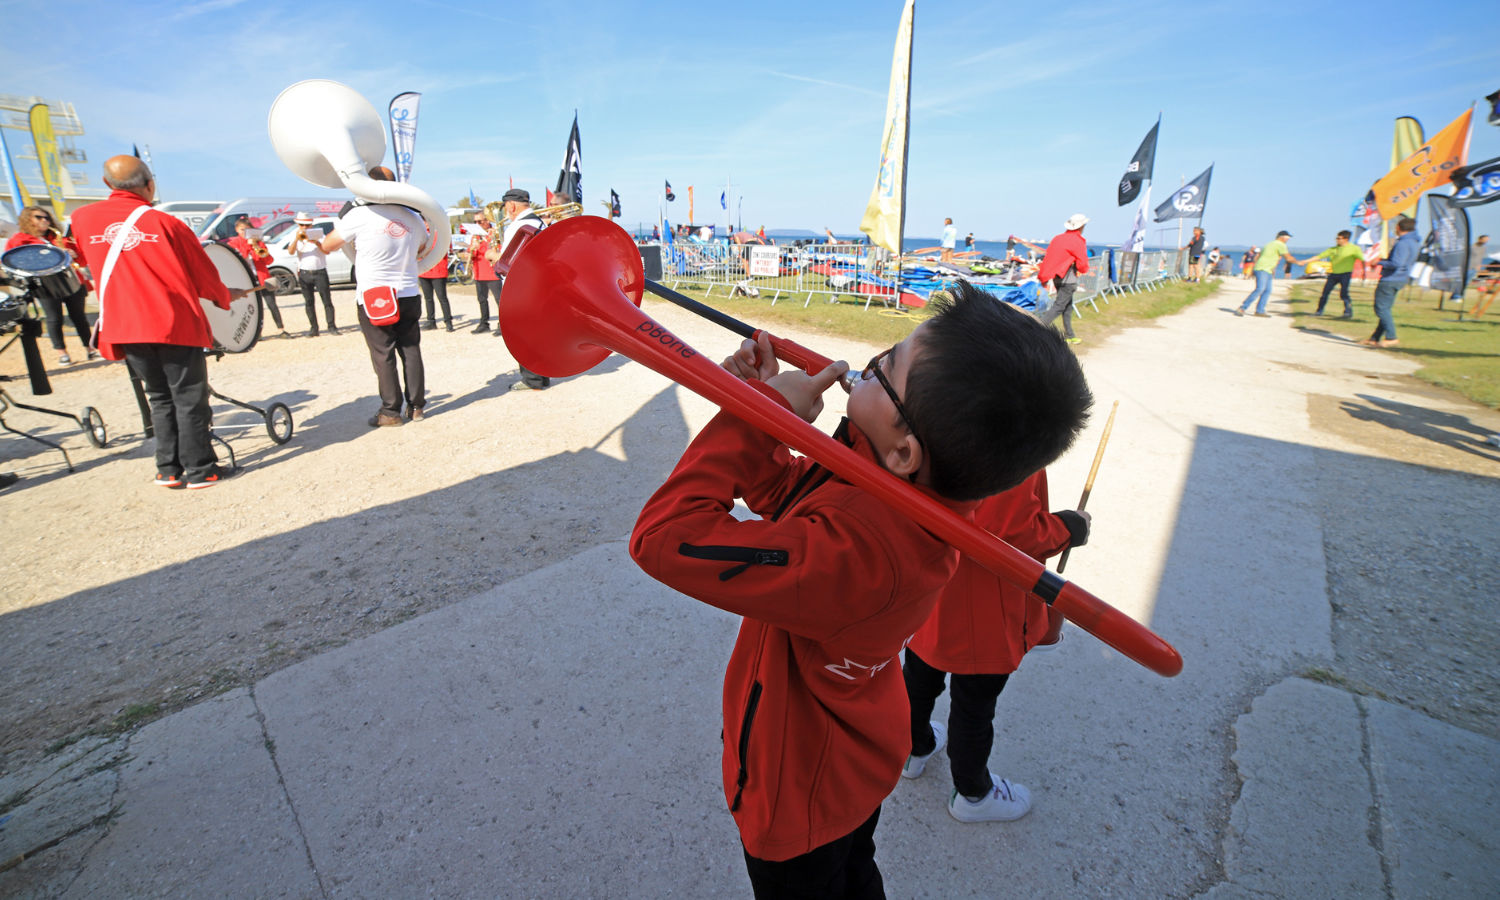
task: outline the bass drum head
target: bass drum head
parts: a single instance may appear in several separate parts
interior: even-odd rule
[[[259,340],[261,325],[261,308],[257,294],[253,292],[231,302],[230,309],[225,310],[208,300],[200,298],[216,347],[231,353],[247,352]],[[222,243],[205,242],[203,248],[215,266],[224,285],[232,291],[249,290],[256,286],[253,270],[234,250]]]

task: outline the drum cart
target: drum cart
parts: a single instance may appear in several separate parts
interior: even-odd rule
[[[14,331],[0,348],[1,354],[17,342],[21,343],[33,395],[48,395],[52,389],[37,343],[42,331],[41,322],[30,312],[37,293],[65,296],[78,289],[79,283],[71,269],[71,256],[50,244],[28,244],[13,248],[0,256],[0,268],[6,285],[21,286],[20,294],[0,293],[0,333]],[[67,452],[61,444],[12,427],[4,419],[4,413],[12,407],[74,420],[94,447],[103,448],[107,442],[107,431],[102,417],[94,407],[86,406],[79,415],[20,402],[0,385],[0,429],[57,450],[63,455],[68,472],[76,471]],[[10,376],[0,376],[0,381],[8,380]]]
[[[212,397],[258,414],[263,418],[267,434],[274,444],[283,445],[291,439],[294,429],[294,421],[289,407],[280,402],[274,402],[263,408],[227,396],[218,392],[209,384],[209,392]],[[239,468],[230,444],[210,427],[210,438],[225,449],[229,456],[231,469]],[[206,352],[217,358],[223,358],[224,350],[217,348]]]

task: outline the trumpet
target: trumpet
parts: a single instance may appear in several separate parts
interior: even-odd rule
[[[1183,667],[1179,652],[1154,632],[845,446],[766,397],[696,351],[639,309],[644,290],[661,293],[644,278],[640,253],[624,229],[602,217],[579,216],[540,231],[524,227],[495,267],[508,277],[499,312],[502,335],[519,364],[543,376],[566,377],[586,371],[617,351],[730,411],[890,505],[1000,577],[1032,593],[1074,623],[1133,660],[1162,675],[1175,676]],[[826,365],[826,359],[793,345],[808,365]],[[788,343],[771,342],[779,358]]]

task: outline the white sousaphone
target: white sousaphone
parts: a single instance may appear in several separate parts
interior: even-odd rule
[[[278,156],[293,173],[313,184],[330,188],[345,188],[365,202],[404,205],[418,212],[427,224],[428,237],[422,242],[417,271],[425,271],[437,263],[448,250],[451,237],[446,212],[428,194],[406,183],[373,180],[367,171],[382,163],[387,145],[380,117],[373,105],[349,86],[331,80],[315,79],[298,82],[282,91],[272,105],[268,119],[269,138]]]

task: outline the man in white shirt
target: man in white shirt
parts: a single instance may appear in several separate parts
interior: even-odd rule
[[[355,273],[358,317],[377,377],[381,401],[380,411],[368,421],[371,427],[401,426],[404,398],[407,419],[415,421],[424,418],[425,376],[420,346],[421,301],[417,279],[418,250],[426,234],[426,223],[416,212],[396,204],[366,204],[359,201],[339,218],[332,233],[321,241],[321,250],[328,254],[349,244],[355,251]],[[399,310],[399,320],[383,326],[371,323],[366,303],[380,304],[380,298],[393,296]],[[374,180],[395,181],[392,171],[383,166],[370,169],[369,176]],[[404,384],[397,371],[398,354],[404,371]]]
[[[335,323],[334,309],[331,297],[326,255],[319,244],[322,235],[320,229],[308,230],[314,219],[308,212],[296,213],[294,220],[297,227],[289,249],[298,257],[298,278],[310,327],[308,336],[319,336],[319,327],[314,304],[314,288],[322,299],[328,334],[335,335],[339,333]]]
[[[503,195],[502,200],[505,222],[502,239],[499,247],[491,247],[487,257],[492,264],[501,258],[523,226],[529,225],[538,229],[545,228],[545,223],[532,209],[528,192],[522,189],[510,189]],[[536,374],[520,366],[521,379],[511,385],[510,390],[541,390],[550,386],[550,378]],[[496,328],[495,335],[500,337],[500,329]],[[503,296],[503,280],[500,291]],[[497,311],[500,302],[497,298]]]

